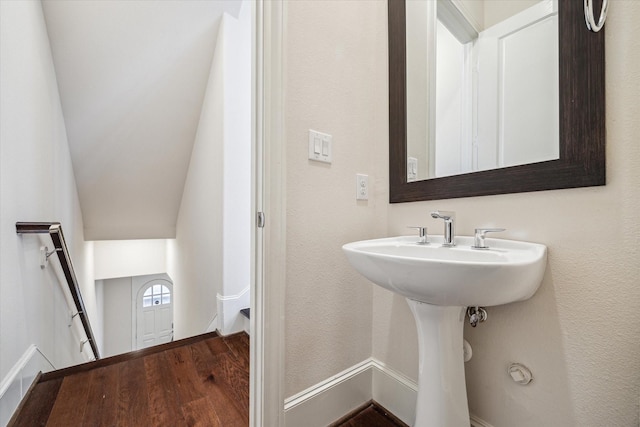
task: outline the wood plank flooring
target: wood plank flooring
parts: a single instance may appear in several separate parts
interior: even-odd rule
[[[244,427],[249,425],[249,336],[241,333],[225,337],[208,334],[44,374],[32,388],[9,424],[10,427],[105,426],[137,427],[144,426],[167,426]],[[329,427],[409,427],[372,401],[334,423]]]
[[[249,422],[249,337],[244,332],[226,337],[206,335],[172,343],[168,345],[107,359],[43,375],[24,401],[8,425],[19,427],[54,426],[211,426],[236,427],[247,426]]]

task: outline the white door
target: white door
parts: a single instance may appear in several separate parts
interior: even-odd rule
[[[173,304],[172,285],[169,281],[159,279],[151,281],[140,289],[136,302],[137,308],[136,349],[140,349],[172,341],[173,337]]]
[[[477,43],[478,64],[477,125],[477,144],[474,163],[478,170],[483,170],[557,159],[559,155],[559,72],[557,0],[549,0],[540,3],[480,33]]]

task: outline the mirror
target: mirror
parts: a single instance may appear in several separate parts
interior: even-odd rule
[[[411,1],[406,4],[407,122],[408,181],[412,181],[542,161],[558,159],[558,104],[558,43],[557,0],[512,0],[508,2],[492,0],[439,0],[435,1]]]
[[[600,185],[605,184],[604,142],[604,34],[588,32],[580,2],[566,0],[520,1],[510,2],[486,0],[482,25],[470,10],[483,2],[457,0],[417,1],[389,0],[390,202],[427,200]],[[439,62],[446,56],[453,57],[455,73],[445,71],[448,64]],[[452,45],[437,49],[438,40]],[[484,72],[474,72],[473,64],[478,64]],[[489,50],[488,61],[478,54]],[[511,13],[507,5],[521,7]],[[443,99],[450,104],[438,110]]]

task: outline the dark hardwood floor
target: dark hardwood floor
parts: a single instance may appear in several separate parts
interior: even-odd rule
[[[32,387],[9,423],[9,427],[34,427],[117,426],[122,427],[163,426],[244,427],[249,425],[249,337],[245,332],[222,338],[214,333],[182,340],[41,375]],[[329,427],[409,427],[375,402],[371,401],[334,423]]]
[[[202,426],[243,427],[249,424],[249,338],[244,332],[226,337],[209,334],[86,364],[42,375],[18,409],[8,426],[132,426]]]
[[[409,427],[404,423],[373,401],[371,401],[343,418],[332,424],[330,427]]]

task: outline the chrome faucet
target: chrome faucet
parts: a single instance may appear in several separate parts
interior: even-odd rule
[[[444,219],[444,241],[443,246],[447,247],[451,247],[455,246],[455,230],[454,226],[455,218],[455,212],[449,211],[435,211],[431,212],[431,216],[436,219]]]

